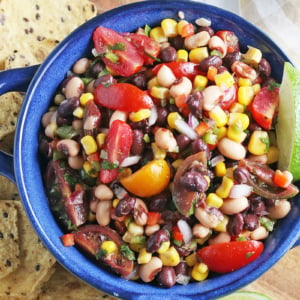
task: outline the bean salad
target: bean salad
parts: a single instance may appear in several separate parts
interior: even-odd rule
[[[139,280],[166,287],[204,280],[214,273],[227,273],[242,267],[259,257],[263,250],[263,242],[274,228],[277,220],[286,217],[291,209],[290,199],[298,193],[291,172],[277,169],[278,151],[274,126],[278,109],[280,84],[273,79],[270,65],[260,49],[248,45],[247,49],[240,49],[238,35],[225,29],[214,31],[213,21],[201,17],[193,22],[186,21],[181,11],[177,19],[165,18],[155,28],[147,25],[132,32],[118,32],[100,25],[92,34],[94,46],[89,57],[84,57],[76,61],[64,80],[59,86],[49,109],[42,117],[39,147],[46,191],[51,209],[64,231],[61,241],[67,247],[76,246],[104,267],[129,280]]]

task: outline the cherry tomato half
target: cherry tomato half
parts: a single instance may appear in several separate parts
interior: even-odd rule
[[[245,241],[234,241],[211,245],[202,248],[198,250],[197,254],[201,261],[206,264],[211,271],[221,273],[227,273],[238,269],[248,264],[258,258],[263,251],[264,247],[263,243],[259,241],[251,240]]]
[[[93,38],[94,46],[99,54],[105,53],[103,60],[104,62],[115,74],[127,77],[132,75],[139,70],[140,70],[144,62],[142,57],[136,48],[120,34],[113,30],[105,27],[100,26],[93,32]]]
[[[131,84],[127,83],[116,83],[111,85],[107,86],[100,84],[96,87],[94,93],[95,101],[98,105],[106,107],[111,109],[124,111],[131,112],[135,112],[141,109],[152,108],[153,104],[152,98],[146,92]]]
[[[275,114],[279,104],[279,89],[277,88],[270,89],[269,87],[263,87],[258,93],[255,97],[250,107],[250,110],[255,121],[262,127],[267,130],[270,130],[273,120]]]

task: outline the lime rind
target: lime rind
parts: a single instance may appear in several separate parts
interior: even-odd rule
[[[289,170],[293,175],[294,181],[300,180],[300,71],[293,67],[289,62],[285,62],[283,76],[279,94],[279,110],[276,127],[277,144],[279,149],[278,169],[282,170]]]
[[[219,300],[272,300],[271,298],[263,294],[257,292],[247,291],[238,291],[229,295],[218,299]]]

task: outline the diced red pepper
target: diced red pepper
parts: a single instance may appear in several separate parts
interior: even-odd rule
[[[172,229],[172,238],[178,242],[182,242],[183,240],[183,235],[179,229],[178,226],[174,226]]]
[[[162,215],[158,212],[148,212],[147,225],[152,226],[158,224],[161,216]]]
[[[60,238],[60,239],[65,247],[69,247],[74,245],[75,244],[74,235],[73,233],[69,233],[62,235]]]

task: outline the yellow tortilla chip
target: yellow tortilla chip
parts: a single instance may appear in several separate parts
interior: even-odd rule
[[[103,300],[114,300],[118,299],[97,290],[92,287],[87,285],[83,282],[72,275],[59,265],[57,265],[55,272],[47,283],[43,286],[42,292],[39,296],[39,300],[51,300],[55,299],[66,300]]]
[[[7,201],[1,200],[4,202],[17,208],[18,212],[18,225],[20,248],[20,264],[19,268],[0,280],[0,299],[4,299],[8,297],[7,299],[13,299],[13,297],[27,297],[27,299],[34,297],[39,294],[42,286],[50,277],[54,271],[55,260],[48,250],[44,247],[33,229],[27,217],[20,201],[6,200]]]
[[[0,201],[0,281],[4,277],[16,270],[20,264],[20,255],[19,242],[18,225],[17,223],[18,219],[18,212],[16,207],[10,203],[8,203],[5,201]]]
[[[4,200],[9,199],[14,200],[19,199],[19,196],[17,186],[12,182],[5,177],[4,176],[0,176],[0,200]]]

